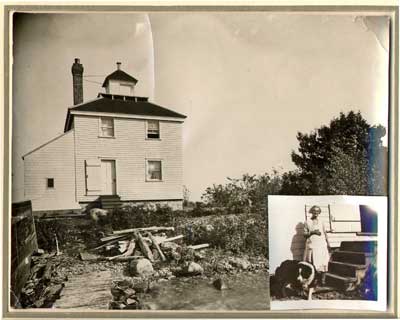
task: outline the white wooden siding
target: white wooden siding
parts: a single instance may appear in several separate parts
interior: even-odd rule
[[[90,159],[112,159],[117,161],[116,174],[117,192],[123,201],[146,200],[159,200],[182,199],[183,174],[182,169],[182,123],[176,122],[160,121],[160,140],[152,140],[146,139],[146,120],[138,119],[114,118],[114,138],[101,138],[98,133],[99,117],[76,115],[74,120],[75,128],[77,187],[77,200],[82,202],[95,200],[99,195],[87,195],[85,176],[85,162]],[[146,181],[146,159],[161,159],[163,168],[163,181]]]
[[[32,201],[32,206],[34,211],[49,210],[75,209],[80,208],[75,197],[75,180],[74,157],[74,129],[37,149],[24,157],[25,198]],[[54,188],[47,188],[47,178],[54,178]]]

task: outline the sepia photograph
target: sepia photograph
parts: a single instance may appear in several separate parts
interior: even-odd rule
[[[390,17],[384,13],[355,12],[189,11],[110,12],[13,12],[11,29],[12,99],[12,133],[9,300],[10,310],[95,311],[101,310],[208,311],[265,311],[282,309],[326,307],[325,301],[351,300],[354,310],[378,310],[386,302],[388,167]]]
[[[275,227],[269,231],[270,292],[272,301],[280,301],[280,305],[285,301],[307,300],[302,302],[303,308],[316,306],[315,300],[349,300],[353,308],[356,300],[378,302],[378,297],[382,304],[386,305],[387,235],[387,197],[371,197],[349,196],[269,196],[268,201],[268,222]],[[330,305],[336,308],[339,304],[335,302]],[[286,217],[284,222],[281,217],[283,213]],[[301,304],[295,303],[295,308]],[[286,304],[285,308],[291,307]]]

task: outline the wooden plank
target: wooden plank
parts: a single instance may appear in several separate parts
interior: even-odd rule
[[[129,237],[129,235],[125,234],[123,235],[112,235],[105,237],[104,237],[99,240],[102,242],[106,242],[116,240],[122,240],[126,238],[127,237]]]
[[[161,240],[157,240],[157,243],[160,244],[165,242],[169,242],[184,238],[184,236],[183,235],[179,235],[174,237],[162,239]]]
[[[61,298],[54,303],[54,308],[59,309],[72,309],[76,310],[85,309],[94,310],[101,309],[108,310],[108,304],[112,297],[110,291],[112,283],[112,276],[111,271],[103,271],[87,273],[79,275],[71,275],[65,285],[65,287],[61,293]]]
[[[153,232],[162,231],[173,231],[175,230],[174,227],[160,227],[155,226],[151,227],[137,228],[121,230],[113,231],[113,234],[122,234],[138,232],[149,231],[155,231]]]
[[[140,256],[136,255],[134,256],[120,256],[105,258],[106,260],[110,261],[121,262],[144,258],[144,256]]]
[[[153,245],[156,249],[159,254],[160,257],[162,261],[166,261],[166,258],[161,249],[156,240],[149,231],[148,233],[148,236],[151,240]]]
[[[154,262],[154,258],[152,253],[148,245],[139,232],[136,231],[134,234],[135,238],[138,243],[141,250],[144,256],[150,260],[152,262]]]
[[[197,245],[193,245],[187,247],[194,250],[196,250],[206,248],[210,246],[209,244],[201,244]]]
[[[126,252],[120,255],[116,256],[110,258],[110,260],[114,260],[119,258],[131,256],[132,255],[134,251],[136,246],[135,241],[133,238],[132,240],[130,240],[128,245],[127,248]]]

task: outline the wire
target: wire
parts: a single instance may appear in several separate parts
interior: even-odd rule
[[[84,75],[83,77],[85,78],[86,77],[104,77],[107,75]]]

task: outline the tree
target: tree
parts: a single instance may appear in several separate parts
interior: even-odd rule
[[[369,125],[359,112],[350,111],[348,114],[340,113],[339,117],[333,119],[328,126],[323,126],[308,134],[298,133],[297,138],[299,142],[298,152],[292,152],[292,160],[298,169],[284,174],[282,178],[282,193],[289,194],[347,194],[370,195],[381,195],[387,193],[387,149],[383,147],[381,139],[387,132],[382,125],[374,126]]]

